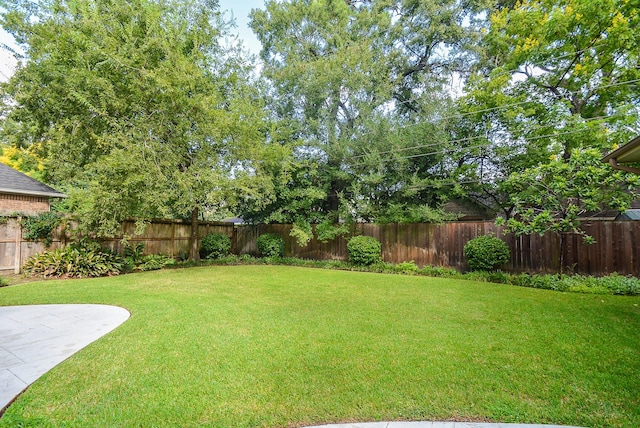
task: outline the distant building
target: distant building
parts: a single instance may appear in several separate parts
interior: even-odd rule
[[[496,212],[481,204],[472,200],[458,199],[454,199],[444,204],[442,208],[445,213],[459,215],[457,220],[469,222],[474,221],[482,221],[495,220],[496,216]]]
[[[68,196],[6,165],[0,163],[0,215],[9,215],[17,213],[32,215],[50,211],[50,198],[65,198]]]
[[[227,223],[234,223],[234,225],[241,225],[245,224],[244,219],[240,217],[231,217],[233,218],[229,218],[222,220],[222,222]]]

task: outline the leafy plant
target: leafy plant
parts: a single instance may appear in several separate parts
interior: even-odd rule
[[[77,245],[73,245],[60,249],[55,249],[51,251],[46,251],[30,258],[23,267],[25,272],[35,276],[67,278],[76,278],[110,276],[120,274],[123,268],[123,261],[118,255],[107,250],[96,250]]]
[[[37,242],[40,241],[44,242],[47,247],[53,242],[53,231],[60,225],[62,218],[57,214],[53,212],[45,212],[34,216],[23,217],[21,223],[23,234],[23,238],[29,241]]]
[[[284,241],[280,235],[274,234],[268,233],[270,234],[264,234],[259,236],[257,240],[257,246],[260,254],[264,257],[280,257],[284,256]]]
[[[484,235],[471,240],[464,246],[464,253],[470,268],[473,270],[478,270],[489,271],[494,270],[508,261],[510,256],[510,251],[507,245],[497,237],[489,235]]]
[[[321,242],[327,242],[334,239],[339,236],[344,236],[350,232],[350,228],[348,224],[344,223],[339,224],[335,224],[329,221],[324,221],[319,223],[316,227],[316,231],[318,238]]]
[[[561,276],[565,267],[564,256],[567,243],[566,234],[580,234],[588,245],[596,242],[594,238],[586,233],[581,227],[580,218],[591,212],[606,210],[624,211],[636,195],[636,190],[640,184],[640,178],[635,175],[613,170],[600,161],[601,151],[593,149],[576,150],[571,151],[571,157],[567,160],[562,157],[553,157],[549,163],[539,165],[511,175],[505,184],[514,203],[513,216],[506,221],[500,218],[495,222],[499,225],[506,225],[505,231],[521,235],[544,234],[549,232],[558,234],[558,253]]]
[[[156,270],[161,269],[167,266],[175,264],[175,259],[169,256],[162,254],[150,254],[143,257],[142,258],[139,264],[136,265],[135,269],[141,271],[145,271]]]
[[[1,276],[0,277],[0,287],[8,286],[9,285],[9,281]]]
[[[128,270],[132,270],[142,263],[143,257],[144,245],[145,244],[141,242],[135,245],[135,246],[127,242],[124,246],[123,250],[124,262],[125,266]]]
[[[200,257],[205,259],[220,258],[229,254],[231,247],[231,240],[229,236],[222,234],[209,234],[202,239],[200,251]]]
[[[404,273],[416,273],[419,269],[419,268],[416,263],[412,260],[408,262],[403,262],[399,263],[394,266],[394,270],[397,272]]]
[[[349,261],[357,265],[361,265],[368,266],[380,261],[381,261],[381,243],[374,237],[361,235],[351,238],[347,244],[347,248],[349,256]]]
[[[123,267],[125,271],[143,271],[156,270],[175,263],[175,259],[169,256],[161,254],[152,254],[144,255],[144,243],[140,242],[134,246],[128,243],[124,245],[123,254]]]

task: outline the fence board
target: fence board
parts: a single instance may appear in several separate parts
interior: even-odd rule
[[[419,224],[387,225],[359,224],[354,227],[353,233],[376,237],[382,244],[383,261],[394,263],[412,260],[419,265],[446,266],[463,270],[467,269],[463,247],[469,240],[488,233],[492,233],[507,243],[511,251],[511,258],[505,269],[514,272],[532,272],[553,273],[559,271],[560,240],[557,234],[515,236],[504,232],[503,228],[495,226],[493,222],[454,222],[441,225]],[[567,244],[564,250],[565,265],[577,273],[599,275],[615,272],[625,275],[640,276],[640,242],[640,222],[628,221],[611,222],[605,221],[592,221],[583,225],[585,231],[596,239],[596,244],[590,245],[584,243],[581,236],[572,234],[565,235]],[[261,233],[277,233],[283,237],[287,256],[315,259],[347,259],[346,239],[340,238],[326,244],[312,240],[306,248],[297,246],[288,235],[291,226],[277,225],[243,226],[237,226],[236,242],[238,253],[257,254],[256,239]]]
[[[441,225],[421,224],[389,224],[385,225],[365,224],[354,225],[352,235],[361,234],[376,237],[382,244],[383,261],[394,263],[413,260],[419,265],[446,266],[463,270],[467,269],[463,248],[469,240],[488,233],[492,233],[507,243],[511,251],[511,257],[505,269],[514,272],[557,272],[559,268],[558,262],[559,240],[556,234],[521,236],[508,234],[491,222],[452,222]],[[596,244],[587,246],[578,235],[566,235],[565,262],[576,273],[600,275],[616,272],[625,275],[640,276],[640,221],[592,221],[583,224],[583,229],[596,240]],[[199,240],[210,233],[221,233],[231,237],[233,253],[258,255],[256,240],[263,233],[276,233],[283,237],[285,244],[285,255],[318,260],[331,259],[347,259],[347,239],[342,236],[325,243],[312,239],[307,246],[300,247],[290,233],[292,226],[283,224],[234,226],[230,223],[200,222],[197,233]],[[190,222],[176,221],[156,221],[149,224],[142,235],[135,237],[135,222],[123,222],[121,235],[104,241],[104,245],[116,251],[122,251],[122,239],[125,235],[130,243],[144,243],[145,254],[162,253],[178,258],[189,254],[191,230]],[[14,270],[16,261],[16,241],[19,226],[16,219],[0,224],[0,270]],[[44,250],[44,244],[20,241],[20,266],[31,256]],[[60,229],[54,236],[53,247],[64,246],[66,242],[64,230]]]

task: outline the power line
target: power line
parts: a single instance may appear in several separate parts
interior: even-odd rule
[[[471,180],[447,182],[441,182],[425,185],[404,187],[399,190],[418,190],[446,186],[450,186],[458,184],[490,183],[481,179],[479,180]],[[589,130],[584,129],[582,130],[568,131],[566,132],[546,135],[528,138],[523,139],[528,141],[551,137],[578,133],[587,131]],[[397,159],[406,159],[436,154],[443,154],[448,151],[440,151],[429,153],[399,158]],[[465,148],[469,149],[487,147],[486,144]],[[363,164],[356,164],[351,166],[365,165]],[[330,194],[333,196],[340,196],[337,194]],[[395,159],[388,159],[385,161],[393,160],[397,160]]]
[[[408,156],[399,157],[393,158],[389,158],[385,160],[381,160],[378,162],[383,162],[396,161],[400,160],[417,158],[421,157],[441,154],[445,154],[456,149],[445,149],[445,150],[419,154]],[[580,133],[589,131],[585,129],[569,131],[566,132],[545,135],[527,138],[521,138],[521,140],[532,141],[546,138],[550,138],[565,135]],[[479,145],[462,148],[462,150],[471,150],[473,149],[490,147],[493,144],[489,142],[488,143],[480,144]],[[353,166],[357,166],[368,165],[365,163],[351,165]]]
[[[474,141],[480,139],[486,139],[486,136],[474,136],[461,139],[448,141],[443,143],[439,143],[402,148],[396,150],[392,150],[374,153],[373,154],[379,155],[382,154],[393,154],[402,151],[439,146],[443,144],[449,144],[470,141]],[[545,138],[549,138],[588,131],[585,128],[580,130],[577,130],[531,137],[528,138],[522,137],[517,140],[532,141]],[[406,156],[391,158],[384,160],[380,160],[380,162],[394,161],[398,160],[414,158],[439,154],[444,154],[454,149],[443,149],[443,150],[427,153]],[[602,116],[586,119],[582,123],[605,119],[609,118],[622,117],[622,113],[617,115],[609,116]],[[468,150],[470,149],[490,146],[494,143],[489,142],[484,144],[463,148]],[[365,157],[371,154],[353,156],[350,158],[355,159]],[[367,165],[367,163],[358,163],[351,166],[358,166]],[[539,126],[532,129],[540,129],[545,128],[545,126]]]
[[[449,116],[445,116],[435,119],[435,122],[438,122],[449,119],[456,119],[474,114],[506,109],[512,107],[535,102],[530,100],[529,100],[503,105],[480,110],[476,110],[469,112]],[[640,82],[640,79],[634,79],[621,82],[618,82],[605,85],[599,85],[590,89],[594,90],[631,84]],[[440,144],[435,142],[434,144],[422,145],[403,148],[399,150],[408,150],[432,147]],[[483,136],[477,136],[450,141],[453,142],[461,142],[480,139],[481,138],[487,138]],[[408,129],[409,128],[420,125],[424,125],[424,122],[418,122],[396,128],[396,130]],[[618,117],[621,115],[614,115],[612,116],[601,116],[593,118],[585,119],[585,121],[597,120]],[[361,155],[352,156],[353,159],[361,158],[369,155],[365,154]],[[360,134],[360,136],[373,135],[376,131]],[[581,91],[568,91],[568,94],[577,94]],[[394,151],[390,151],[386,153],[391,153]],[[386,152],[378,152],[382,154]]]
[[[436,118],[431,120],[431,122],[439,122],[444,120],[455,119],[479,113],[483,113],[505,109],[512,107],[535,102],[531,100],[527,100],[523,101],[484,109],[476,110],[464,113]],[[640,82],[640,79],[635,79],[626,81],[613,83],[604,85],[598,85],[589,89],[592,91],[600,89],[625,85]],[[400,127],[404,129],[423,124],[425,122],[418,122]],[[567,91],[567,94],[580,94],[582,91]]]

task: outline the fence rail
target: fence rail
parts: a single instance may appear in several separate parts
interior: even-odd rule
[[[445,266],[463,270],[467,268],[464,256],[464,245],[473,238],[490,233],[505,241],[511,250],[511,258],[504,270],[515,272],[559,272],[559,237],[554,234],[523,236],[518,237],[506,233],[492,222],[453,222],[440,225],[422,224],[356,224],[352,230],[352,235],[362,234],[372,236],[381,241],[384,261],[395,263],[413,260],[419,265]],[[566,235],[564,253],[565,265],[575,273],[601,275],[615,272],[625,275],[640,276],[640,221],[592,221],[582,225],[583,229],[596,240],[596,244],[586,245],[578,235]],[[302,248],[289,233],[293,226],[284,224],[234,226],[230,223],[201,222],[198,227],[198,240],[210,233],[219,233],[227,235],[232,239],[232,253],[257,255],[257,237],[265,233],[276,233],[284,238],[286,256],[320,260],[333,259],[345,260],[347,256],[347,239],[340,237],[328,242],[321,242],[315,239]],[[177,221],[156,221],[149,224],[142,235],[135,236],[135,222],[123,222],[120,236],[103,241],[104,245],[116,251],[122,251],[123,236],[132,244],[141,243],[145,244],[145,253],[162,253],[177,258],[187,256],[190,246],[191,226],[189,222]],[[11,219],[4,224],[0,224],[0,270],[17,270],[32,255],[41,252],[45,249],[43,244],[23,241],[17,219]],[[64,246],[67,238],[64,230],[60,229],[55,235],[52,247]]]

